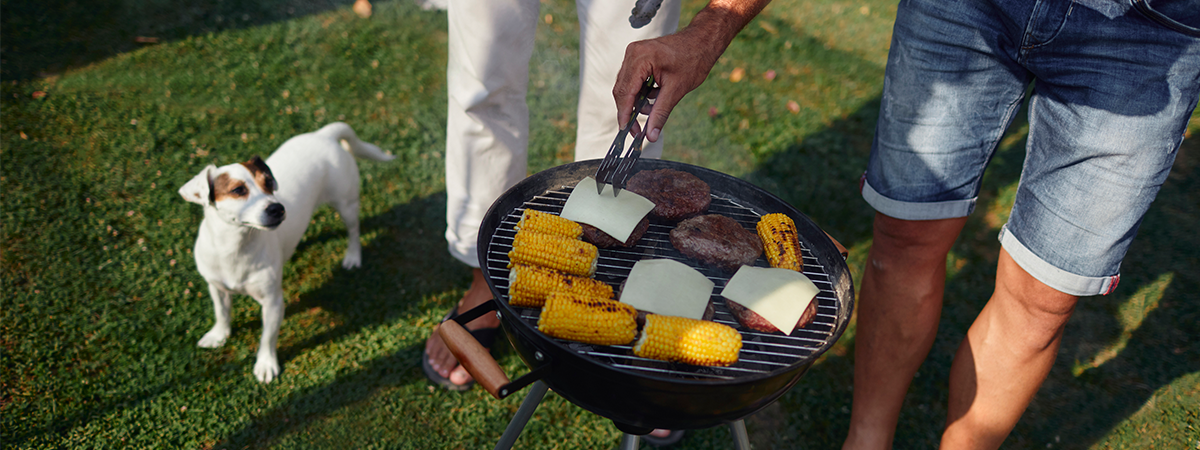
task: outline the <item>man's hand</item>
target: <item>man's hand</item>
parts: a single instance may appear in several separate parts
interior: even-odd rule
[[[650,92],[650,97],[655,101],[639,114],[649,114],[646,138],[652,142],[657,142],[661,128],[673,108],[686,94],[700,85],[706,78],[721,51],[714,52],[703,39],[688,38],[686,31],[656,39],[634,42],[629,45],[613,91],[618,107],[618,117],[622,124],[631,117],[638,92],[646,79],[652,75],[659,87]],[[633,132],[638,132],[640,128],[635,122]]]
[[[678,33],[654,39],[631,43],[628,47],[613,90],[618,110],[618,121],[623,125],[631,117],[637,95],[647,78],[652,76],[660,88],[651,92],[650,97],[654,99],[653,104],[639,113],[648,114],[646,139],[656,143],[662,128],[675,105],[689,92],[698,87],[705,79],[717,60],[740,30],[765,7],[769,0],[713,0],[700,11],[686,28]],[[641,128],[635,123],[633,131],[638,132]]]

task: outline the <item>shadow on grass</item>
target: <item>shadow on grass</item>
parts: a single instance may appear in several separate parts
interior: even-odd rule
[[[299,374],[291,360],[301,353],[323,343],[334,342],[367,328],[393,322],[399,318],[424,315],[428,306],[420,301],[469,284],[469,270],[447,254],[441,232],[444,227],[444,195],[433,195],[396,206],[388,211],[362,220],[361,227],[364,236],[375,236],[363,246],[363,267],[352,271],[334,269],[332,278],[288,306],[279,349],[282,374],[274,383],[282,383]],[[246,358],[233,357],[233,350],[200,351],[202,357],[180,362],[194,367],[155,386],[139,389],[135,395],[112,393],[85,408],[19,435],[5,437],[6,445],[19,446],[39,436],[65,433],[121,410],[141,408],[174,391],[206,383],[218,378],[241,379],[248,376],[254,359],[252,350]],[[303,326],[292,316],[312,308],[328,310],[342,322],[329,330],[295,342],[288,342],[289,327]],[[393,384],[392,377],[418,366],[423,345],[422,341],[370,365],[386,372],[384,381],[375,381],[370,385]],[[329,402],[317,402],[327,408],[360,399],[356,383],[332,386],[336,393],[319,394],[332,397]],[[252,335],[255,349],[262,326],[256,303],[252,319],[233,323],[235,335]],[[328,230],[309,237],[303,247],[311,247],[332,239],[344,239],[345,232],[339,221]],[[195,321],[210,325],[212,318],[210,314],[195,317]],[[236,296],[235,303],[251,301],[245,296]],[[324,208],[316,213],[332,216],[332,210]],[[196,301],[210,302],[206,295]],[[298,264],[295,257],[289,264]]]
[[[410,383],[416,377],[421,377],[419,358],[422,354],[425,342],[418,342],[390,355],[375,359],[350,373],[338,377],[336,381],[311,389],[296,392],[283,405],[258,415],[243,428],[214,444],[212,448],[269,448],[273,441],[310,425],[311,421],[319,419],[337,410],[371,398],[379,389]]]
[[[119,0],[90,0],[85,7],[72,0],[13,0],[3,2],[3,13],[0,17],[0,79],[7,81],[23,81],[82,66],[149,45],[199,35],[258,26],[291,19],[351,5],[355,0],[271,0],[246,2],[215,0],[149,0],[134,2]],[[139,38],[152,38],[153,42],[138,42]]]
[[[301,295],[300,300],[288,306],[288,316],[312,308],[321,308],[346,322],[338,326],[296,342],[280,342],[280,357],[284,378],[297,375],[295,367],[289,368],[289,361],[314,347],[360,333],[365,328],[392,322],[399,317],[421,316],[434,309],[440,314],[448,305],[407,300],[433,297],[442,292],[456,292],[470,283],[467,267],[448,255],[443,237],[445,202],[444,195],[420,199],[364,221],[364,236],[371,230],[387,230],[365,249],[363,271],[337,271],[335,277],[311,292]],[[386,356],[373,359],[336,377],[332,382],[294,392],[278,406],[254,416],[249,423],[221,439],[213,448],[263,448],[340,410],[373,398],[382,389],[426,381],[419,367],[425,340],[420,339]],[[339,224],[307,241],[306,246],[318,246],[322,241],[341,239],[343,232]],[[505,345],[501,338],[493,352],[501,352]],[[460,280],[448,285],[445,280]]]
[[[302,295],[299,301],[286,307],[288,315],[313,308],[321,308],[345,320],[346,324],[307,338],[300,342],[280,343],[280,357],[283,362],[314,346],[354,334],[364,327],[389,322],[399,316],[424,315],[421,305],[405,300],[431,297],[437,293],[450,291],[467,286],[470,280],[468,267],[450,257],[443,237],[445,206],[444,194],[415,200],[382,214],[363,221],[364,236],[370,230],[386,230],[368,245],[373,250],[369,256],[365,249],[363,267],[351,271],[337,270],[333,279],[322,284],[320,288]],[[312,246],[329,239],[344,239],[344,230],[339,222],[334,231],[323,232],[299,247]],[[446,280],[462,279],[458,284],[447,284]],[[420,361],[413,357],[414,365]]]

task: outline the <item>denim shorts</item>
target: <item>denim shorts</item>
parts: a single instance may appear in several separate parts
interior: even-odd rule
[[[1121,262],[1144,215],[1169,172],[1200,94],[1200,0],[901,0],[885,75],[880,115],[862,190],[865,200],[882,214],[911,221],[964,217],[973,212],[985,169],[1026,95],[1030,91],[1027,152],[1010,217],[999,233],[1001,244],[1021,267],[1046,285],[1075,296],[1106,294],[1116,286]]]

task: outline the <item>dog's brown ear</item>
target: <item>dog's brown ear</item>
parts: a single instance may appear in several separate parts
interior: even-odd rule
[[[198,174],[182,186],[178,192],[186,201],[202,205],[207,205],[213,203],[214,199],[214,193],[212,187],[212,182],[210,176],[211,172],[216,169],[216,166],[211,164],[206,167]]]
[[[258,155],[254,155],[250,160],[243,164],[255,174],[256,179],[267,193],[273,193],[277,188],[277,184],[269,166]]]

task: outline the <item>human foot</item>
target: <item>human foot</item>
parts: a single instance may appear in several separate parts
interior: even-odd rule
[[[434,327],[434,331],[426,343],[425,356],[427,365],[443,379],[448,379],[453,386],[468,387],[473,380],[469,372],[459,364]],[[492,296],[481,270],[476,267],[473,271],[473,280],[471,286],[457,305],[457,312],[461,314],[491,299]],[[496,329],[499,325],[499,320],[495,315],[486,314],[465,325],[469,332],[488,329]],[[451,390],[455,387],[445,386]]]

